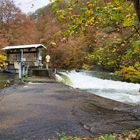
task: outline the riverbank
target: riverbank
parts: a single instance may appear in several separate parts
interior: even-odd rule
[[[131,106],[117,102],[104,98],[81,91],[80,90],[71,88],[61,84],[53,82],[54,83],[30,83],[23,85],[17,86],[13,86],[9,88],[4,89],[4,94],[0,98],[0,123],[1,121],[0,130],[0,139],[7,140],[31,139],[36,140],[41,140],[50,138],[54,136],[59,136],[56,134],[64,132],[66,135],[79,136],[96,136],[102,134],[113,132],[120,132],[124,130],[131,130],[140,127],[140,111],[139,107]]]

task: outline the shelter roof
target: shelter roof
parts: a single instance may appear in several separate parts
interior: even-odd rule
[[[36,49],[41,47],[42,48],[48,49],[43,45],[41,44],[32,44],[30,45],[24,45],[12,46],[8,46],[3,48],[3,50],[13,50],[17,49],[15,50],[20,49],[27,49],[36,48]]]

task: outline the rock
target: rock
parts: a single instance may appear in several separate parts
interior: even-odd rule
[[[18,84],[18,85],[23,86],[21,85],[25,85],[27,84],[23,81],[19,81]]]
[[[132,139],[136,138],[136,135],[132,133],[128,135],[129,140],[130,139]]]
[[[83,125],[84,129],[89,130],[90,130],[90,127],[87,125]]]
[[[94,127],[91,127],[90,130],[91,133],[94,133]]]

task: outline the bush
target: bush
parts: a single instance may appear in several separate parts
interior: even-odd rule
[[[6,56],[0,54],[0,69],[5,69],[6,67],[6,62],[5,64]]]
[[[123,68],[119,71],[116,71],[116,73],[123,76],[124,80],[129,81],[136,83],[140,83],[140,71],[135,68],[136,67],[130,66],[128,67],[121,67]]]
[[[111,134],[108,135],[107,133],[106,135],[102,136],[99,137],[98,140],[116,140],[115,136],[114,136]]]

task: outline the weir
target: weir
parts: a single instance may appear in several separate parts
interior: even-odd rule
[[[117,81],[97,78],[93,71],[93,75],[91,75],[91,71],[89,75],[88,72],[78,72],[73,71],[69,72],[62,72],[56,75],[56,78],[58,81],[63,83],[74,88],[78,88],[82,90],[84,90],[90,93],[94,94],[107,98],[125,103],[132,104],[140,104],[140,94],[139,90],[140,88],[140,84],[129,83],[127,82]]]

